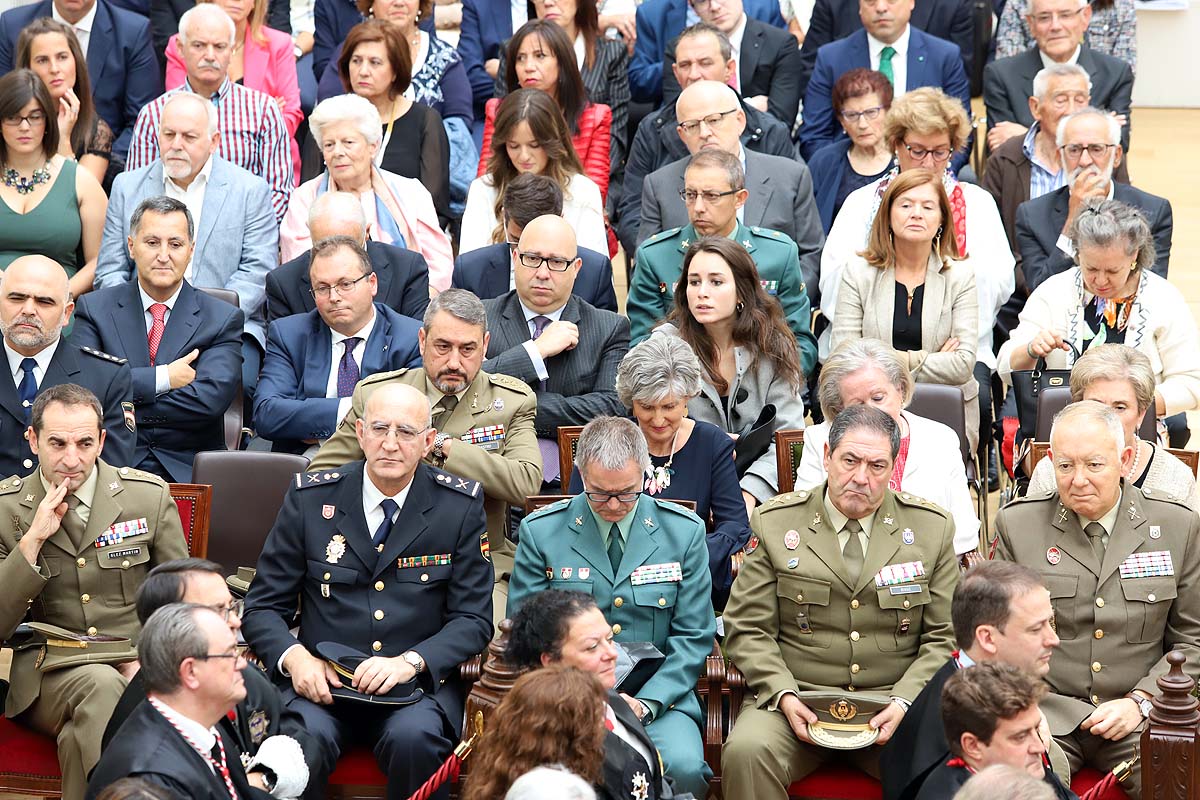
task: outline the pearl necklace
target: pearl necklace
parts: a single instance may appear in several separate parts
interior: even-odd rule
[[[1135,439],[1134,455],[1129,475],[1129,479],[1131,483],[1135,480],[1140,459],[1141,443],[1141,439]]]

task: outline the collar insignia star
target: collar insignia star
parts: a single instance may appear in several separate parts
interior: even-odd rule
[[[885,516],[883,519],[883,523],[889,525],[894,524],[894,519],[890,516]]]
[[[575,525],[582,525],[582,518],[581,516],[577,516],[574,521]]]
[[[655,524],[653,520],[649,517],[648,517],[643,520],[644,525],[649,528],[654,528]]]

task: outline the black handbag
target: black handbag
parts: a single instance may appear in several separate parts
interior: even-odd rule
[[[741,431],[735,444],[735,468],[739,479],[743,478],[749,469],[770,447],[774,440],[774,433],[776,425],[776,407],[772,404],[765,404],[757,419]]]
[[[1033,441],[1036,431],[1038,402],[1039,394],[1047,388],[1056,387],[1069,387],[1070,369],[1047,369],[1045,357],[1039,357],[1031,370],[1015,370],[1011,372],[1011,380],[1016,400],[1019,429],[1019,440]],[[1078,360],[1080,353],[1072,343],[1067,342],[1071,350],[1073,363]]]

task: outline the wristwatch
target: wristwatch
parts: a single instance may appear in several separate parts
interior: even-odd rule
[[[443,444],[450,438],[448,434],[444,432],[438,432],[434,439],[433,452],[436,458],[441,459],[445,459],[446,457],[443,451]]]
[[[402,654],[402,658],[413,667],[416,673],[421,674],[425,669],[425,663],[422,657],[414,651],[410,650]]]
[[[262,780],[267,792],[270,793],[274,791],[277,783],[277,776],[274,771],[261,764],[255,767],[253,771],[257,772],[262,776]]]
[[[1153,709],[1153,705],[1150,699],[1145,698],[1134,692],[1131,692],[1125,696],[1134,701],[1138,706],[1142,715],[1143,719],[1147,719]]]

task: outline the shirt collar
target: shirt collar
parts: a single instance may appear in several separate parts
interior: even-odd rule
[[[43,376],[46,372],[61,339],[61,332],[59,338],[33,356]],[[16,376],[19,384],[21,363],[26,356],[17,352],[5,340],[4,345],[10,368],[10,375]]]
[[[551,312],[543,312],[531,310],[518,297],[525,319],[527,323],[533,320],[533,318],[540,315],[550,319],[552,322],[560,320],[566,304],[565,303],[557,309]]]
[[[743,12],[737,24],[728,36],[734,54],[740,55],[741,51],[742,40],[743,40],[747,22],[747,15]]]
[[[348,338],[357,337],[364,343],[368,340],[373,330],[377,314],[372,304],[372,313],[370,318],[366,324],[357,331],[348,336],[339,333],[331,328],[331,333],[332,345],[336,345]]]
[[[1092,522],[1098,522],[1110,537],[1113,535],[1116,519],[1120,510],[1121,500],[1121,496],[1118,496],[1117,502],[1106,513],[1096,520],[1090,520],[1078,514],[1077,515],[1081,528],[1086,529],[1086,526]]]
[[[958,669],[965,669],[974,665],[977,663],[964,651],[960,650],[956,652],[955,658]]]
[[[52,6],[52,17],[53,19],[70,27],[89,34],[94,28],[94,24],[99,4],[97,1],[82,19],[75,23],[70,22],[60,15],[56,7]]]
[[[217,734],[215,728],[206,728],[201,724],[183,715],[168,705],[159,697],[155,697],[155,707],[187,737],[191,739],[194,744],[204,750],[200,754],[207,763],[211,756],[211,752],[216,743]]]
[[[1043,67],[1050,67],[1059,62],[1056,62],[1039,49],[1038,51]],[[1075,65],[1077,62],[1081,52],[1081,45],[1077,45],[1075,50],[1065,63],[1068,64]]]
[[[884,47],[891,46],[895,52],[895,57],[906,59],[911,30],[911,26],[907,24],[904,30],[897,40],[889,45],[875,38],[869,33],[867,33],[869,53],[873,63],[877,61]]]
[[[218,96],[218,104],[224,101],[228,96],[231,90],[232,82],[226,77],[222,82],[216,93]],[[207,96],[196,91],[191,87],[189,82],[185,78],[185,83],[180,88],[174,91],[187,91],[201,96],[211,101],[211,96]]]
[[[848,518],[838,510],[830,500],[827,487],[823,500],[824,505],[828,519],[835,532],[841,532],[848,521]],[[873,522],[877,512],[875,512],[859,520],[858,521],[864,533],[870,538]]]
[[[89,475],[78,489],[72,493],[79,501],[83,505],[90,509],[93,507],[94,498],[98,482],[98,470],[94,464]],[[38,475],[46,494],[50,494],[54,487],[47,480],[41,469],[38,469]]]
[[[205,164],[187,188],[181,186],[172,178],[167,174],[165,168],[163,172],[164,182],[164,186],[168,188],[173,187],[181,193],[185,193],[199,182],[203,185],[206,185],[211,176],[214,153],[211,153]]]
[[[161,302],[167,306],[168,310],[172,310],[177,301],[182,288],[183,283],[182,281],[170,298],[164,301],[159,301],[152,298],[148,295],[142,287],[139,280],[138,288],[144,313],[149,313],[150,306],[156,303]]]
[[[395,495],[387,495],[374,484],[368,473],[364,467],[363,476],[363,485],[362,494],[364,511],[369,512],[378,508],[386,498],[396,501],[398,508],[402,509],[412,486],[412,480],[399,492]]]
[[[628,544],[629,536],[633,521],[636,517],[637,506],[635,505],[628,514],[616,523],[624,545]],[[589,507],[606,548],[609,543],[609,536],[613,523],[604,519],[592,509],[589,502]]]

